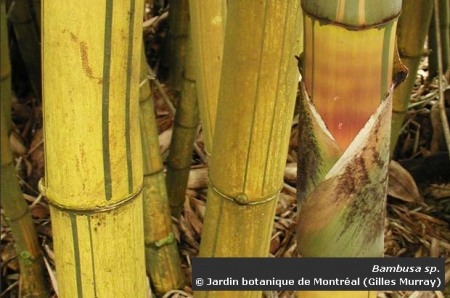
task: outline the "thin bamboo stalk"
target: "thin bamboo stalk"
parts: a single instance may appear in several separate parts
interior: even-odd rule
[[[20,271],[20,293],[21,297],[48,297],[47,286],[44,274],[44,266],[42,254],[39,246],[36,232],[29,208],[23,197],[16,175],[13,159],[9,145],[9,138],[8,134],[10,125],[10,116],[5,116],[10,110],[11,88],[11,81],[9,59],[7,44],[5,1],[1,1],[1,45],[2,49],[1,56],[1,101],[2,105],[1,126],[1,189],[2,207],[5,214],[5,218],[9,225],[13,235],[18,256]]]
[[[25,65],[30,82],[35,96],[40,101],[42,97],[41,74],[41,54],[39,35],[29,4],[26,0],[15,0],[11,5],[8,12],[8,20],[12,23],[20,52]]]
[[[143,1],[90,1],[64,2],[46,1],[42,2],[44,123],[45,159],[46,168],[45,177],[40,184],[41,193],[50,201],[59,292],[61,297],[147,297],[145,263],[142,189],[143,185],[142,156],[139,122],[139,95],[139,77],[142,37]]]
[[[182,84],[182,74],[184,61],[186,36],[187,36],[188,29],[187,24],[189,7],[188,0],[171,0],[169,8],[169,38],[168,36],[169,53],[168,58],[170,59],[169,66],[169,83],[173,91],[177,92],[181,92]]]
[[[407,111],[412,89],[416,79],[416,75],[421,58],[425,53],[424,44],[430,22],[433,9],[433,1],[423,0],[411,0],[409,1],[403,1],[402,8],[402,13],[399,20],[397,32],[397,40],[399,55],[403,64],[408,68],[409,74],[405,81],[394,91],[391,137],[391,155],[394,152],[403,122],[405,116]]]
[[[301,15],[298,1],[285,1],[267,0],[263,1],[239,0],[228,1],[228,16],[224,44],[224,53],[216,125],[213,144],[214,152],[211,159],[210,170],[210,182],[200,250],[200,257],[267,257],[268,253],[274,213],[279,192],[283,184],[283,175],[286,159],[297,86],[298,74],[295,56],[301,52]],[[261,292],[198,292],[195,297],[261,297]]]
[[[437,38],[438,60],[438,75],[439,81],[438,79],[439,93],[439,101],[438,103],[440,119],[442,123],[442,128],[446,144],[450,156],[450,131],[445,107],[444,96],[444,91],[443,80],[442,76],[444,72],[443,57],[443,51],[442,40],[439,38]],[[440,23],[440,16],[438,12],[441,7],[439,6],[440,4],[438,0],[434,0],[434,11],[436,19],[436,24]],[[435,28],[436,32],[436,36],[440,36],[440,29],[438,25],[436,25]]]
[[[199,114],[195,78],[195,63],[190,35],[188,34],[185,50],[185,59],[183,75],[181,96],[175,116],[173,132],[167,162],[167,167],[166,182],[168,193],[171,212],[174,217],[179,217],[183,209],[185,199],[185,195],[192,157],[193,147],[196,135],[196,132],[199,121]]]
[[[450,80],[450,12],[450,0],[439,0],[439,8],[438,12],[439,16],[439,22],[438,24],[440,33],[442,56],[442,64],[444,75],[447,71],[447,80]],[[431,80],[438,75],[438,48],[436,36],[436,30],[435,13],[433,12],[429,28],[428,40],[429,50],[430,50],[429,57],[429,76]]]
[[[222,63],[223,57],[223,45],[226,16],[226,1],[222,0],[212,0],[208,1],[190,0],[189,3],[193,49],[196,62],[196,76],[198,99],[206,153],[210,156],[212,151],[212,144],[215,125],[216,114]]]
[[[171,290],[184,287],[184,277],[181,270],[181,265],[176,241],[172,229],[172,225],[164,174],[164,167],[161,160],[158,138],[158,134],[150,86],[147,73],[148,68],[144,52],[142,50],[140,84],[140,122],[143,156],[144,187],[143,191],[144,205],[144,227],[146,259],[146,265],[147,271],[154,289],[157,294],[163,294]]]
[[[23,198],[17,179],[14,165],[9,146],[9,140],[4,116],[1,119],[2,138],[1,142],[2,148],[1,186],[2,207],[5,213],[5,218],[11,229],[14,240],[19,262],[20,272],[20,297],[49,297],[47,285],[44,274],[44,266],[42,254],[39,246],[36,232],[28,205]]]
[[[11,66],[9,56],[8,36],[6,10],[6,0],[1,0],[1,6],[0,37],[1,38],[0,45],[1,53],[0,51],[1,59],[0,69],[1,81],[1,105],[2,115],[6,120],[5,124],[9,127],[11,123]]]

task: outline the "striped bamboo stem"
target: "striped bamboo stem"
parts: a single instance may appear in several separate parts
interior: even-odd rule
[[[268,253],[274,214],[279,192],[283,183],[283,175],[286,159],[297,86],[298,73],[294,56],[301,52],[301,15],[298,1],[287,1],[267,0],[263,1],[241,0],[228,1],[228,9],[224,45],[224,58],[223,62],[212,157],[210,163],[210,181],[200,251],[200,257],[267,257]],[[261,292],[213,292],[196,292],[195,297],[261,297]]]
[[[139,72],[141,59],[143,1],[84,1],[64,2],[42,1],[44,130],[46,172],[40,186],[41,193],[48,198],[51,205],[51,212],[58,284],[61,297],[147,297],[145,265],[142,189],[143,187],[142,151],[139,127]]]

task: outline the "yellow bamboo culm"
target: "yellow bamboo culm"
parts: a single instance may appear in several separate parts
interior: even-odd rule
[[[223,57],[223,46],[225,30],[226,14],[227,9],[225,0],[212,0],[206,1],[190,0],[189,5],[192,41],[196,64],[196,79],[199,107],[206,153],[210,156],[212,152],[212,145],[215,126],[216,114],[222,63]]]
[[[294,57],[301,52],[301,15],[298,1],[288,1],[268,0],[262,1],[244,0],[228,1],[228,15],[224,45],[224,52],[215,132],[213,142],[213,151],[210,167],[210,181],[200,251],[200,257],[268,257],[274,215],[279,192],[282,185],[298,80],[297,62]],[[261,297],[261,292],[256,291],[238,292],[195,292],[195,297]]]
[[[396,19],[400,11],[401,4],[397,1],[393,4],[386,3],[386,8],[381,8],[384,2],[372,1],[356,1],[358,5],[343,1],[337,1],[335,8],[327,1],[319,1],[317,7],[315,1],[303,0],[302,5],[305,15],[304,21],[305,37],[304,79],[307,91],[322,118],[341,149],[345,150],[373,113],[389,91],[392,79],[393,54],[395,42]],[[330,20],[336,24],[329,24]]]
[[[46,168],[45,177],[40,184],[41,193],[48,198],[50,202],[59,293],[59,297],[147,297],[146,289],[142,189],[143,185],[142,154],[139,125],[139,76],[142,36],[142,13],[143,1],[82,1],[72,2],[42,1],[42,42],[45,160]]]

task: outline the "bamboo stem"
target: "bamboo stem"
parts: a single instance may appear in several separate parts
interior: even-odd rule
[[[298,1],[285,1],[267,0],[263,1],[239,0],[228,1],[228,16],[226,28],[220,90],[213,145],[214,151],[210,163],[210,181],[200,251],[200,257],[267,257],[272,229],[272,223],[279,192],[283,184],[283,174],[286,160],[298,78],[297,64],[294,56],[301,52],[301,15]],[[197,297],[261,297],[261,292],[213,292],[196,292]]]
[[[436,26],[439,26],[439,34],[441,46],[442,54],[442,63],[443,73],[446,74],[447,80],[450,80],[450,64],[449,66],[450,58],[450,0],[440,0],[438,1],[440,9],[433,13],[433,17],[431,19],[428,35],[428,45],[430,52],[428,57],[429,59],[429,79],[431,80],[437,76],[439,68],[438,63],[438,49],[436,32]],[[438,13],[439,23],[436,23],[436,19],[435,14]],[[435,1],[429,1],[432,3]]]
[[[139,90],[139,68],[141,60],[143,1],[90,1],[64,2],[42,1],[44,126],[46,176],[40,183],[40,191],[50,202],[59,293],[61,297],[147,297],[145,263],[142,188],[143,184],[142,151],[139,124]],[[83,20],[82,24],[73,20]]]
[[[30,9],[29,3],[25,0],[15,0],[11,5],[8,12],[8,18],[12,23],[20,52],[22,58],[25,64],[25,66],[34,94],[40,102],[42,97],[41,74],[41,50],[40,46],[39,33]]]
[[[447,117],[446,112],[444,98],[444,94],[443,79],[446,79],[443,76],[443,63],[442,50],[440,29],[439,8],[439,0],[434,1],[435,8],[434,13],[435,11],[435,17],[436,21],[435,24],[437,47],[438,72],[439,98],[439,103],[438,101],[440,111],[440,115],[443,127],[443,129],[449,155],[450,157],[450,131]]]
[[[18,256],[20,271],[20,293],[21,297],[48,297],[47,286],[44,274],[44,266],[42,254],[38,242],[37,234],[34,225],[28,205],[25,201],[18,182],[9,143],[11,87],[11,82],[6,25],[5,1],[1,1],[1,53],[1,103],[2,107],[1,112],[1,189],[2,207],[4,211],[6,220],[11,228]]]
[[[196,63],[196,75],[198,99],[206,152],[210,156],[212,152],[212,144],[215,126],[216,114],[222,63],[223,57],[223,45],[226,17],[226,1],[222,0],[212,0],[206,1],[190,0],[189,5],[191,20],[191,29],[193,46]]]
[[[0,40],[1,53],[0,51],[1,59],[0,69],[1,85],[1,100],[0,104],[1,104],[2,115],[5,119],[5,124],[8,128],[7,130],[9,133],[9,128],[11,124],[11,66],[9,56],[8,31],[7,26],[6,5],[5,0],[1,0],[1,7],[0,35],[1,41]]]
[[[397,143],[398,137],[400,133],[404,118],[407,112],[412,89],[416,79],[416,75],[420,61],[425,52],[424,45],[433,10],[433,2],[426,0],[413,0],[409,1],[403,1],[402,8],[402,13],[399,19],[397,34],[397,40],[399,55],[403,64],[408,68],[409,74],[405,81],[394,91],[391,139],[391,155],[393,154]]]
[[[182,86],[182,73],[184,61],[186,36],[188,31],[187,22],[188,24],[188,0],[171,0],[169,8],[169,39],[168,37],[169,53],[168,58],[170,59],[169,70],[169,83],[172,89],[176,93],[180,93]]]
[[[199,121],[199,116],[194,69],[195,63],[190,35],[188,34],[185,50],[185,59],[182,84],[182,91],[174,121],[174,125],[167,163],[167,167],[166,182],[171,210],[172,215],[178,218],[181,214],[184,205],[186,188],[189,174],[195,137],[197,128]]]
[[[298,195],[301,204],[297,224],[297,248],[300,255],[306,257],[378,257],[383,253],[384,214],[387,182],[392,101],[392,70],[397,18],[401,9],[401,1],[363,1],[337,6],[330,5],[330,1],[302,0],[305,24],[305,52],[302,62],[303,76],[299,121],[304,130],[299,133],[299,144]],[[360,291],[340,291],[332,295],[338,297],[376,297],[376,292]],[[298,297],[326,297],[330,293],[324,292],[300,291]]]
[[[144,202],[144,227],[146,259],[146,265],[147,271],[154,289],[157,294],[163,294],[171,290],[184,287],[184,277],[181,271],[181,265],[176,241],[174,237],[164,175],[164,168],[161,159],[158,138],[158,134],[149,80],[147,74],[147,66],[144,51],[142,51],[141,65],[140,102],[140,124],[142,140],[144,184],[143,196]]]

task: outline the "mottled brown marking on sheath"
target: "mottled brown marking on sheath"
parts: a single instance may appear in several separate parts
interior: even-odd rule
[[[319,183],[318,179],[323,161],[320,154],[320,149],[317,143],[316,136],[314,133],[312,116],[307,106],[308,102],[306,90],[302,87],[299,96],[299,113],[298,136],[298,155],[299,157],[297,165],[297,199],[300,206],[306,199],[309,194],[315,187]]]
[[[367,244],[373,243],[380,234],[384,227],[381,219],[384,212],[384,199],[379,199],[383,194],[384,189],[379,187],[386,182],[387,176],[385,168],[386,166],[377,150],[376,146],[369,144],[363,148],[362,153],[354,158],[353,162],[345,169],[344,175],[340,176],[340,186],[337,190],[345,196],[351,196],[346,215],[343,219],[344,223],[343,229],[341,235],[353,225],[359,223],[364,223],[364,225],[357,229],[356,233],[363,235]],[[378,132],[380,128],[380,123],[378,120],[371,132],[378,140]],[[382,176],[372,174],[379,172]]]

